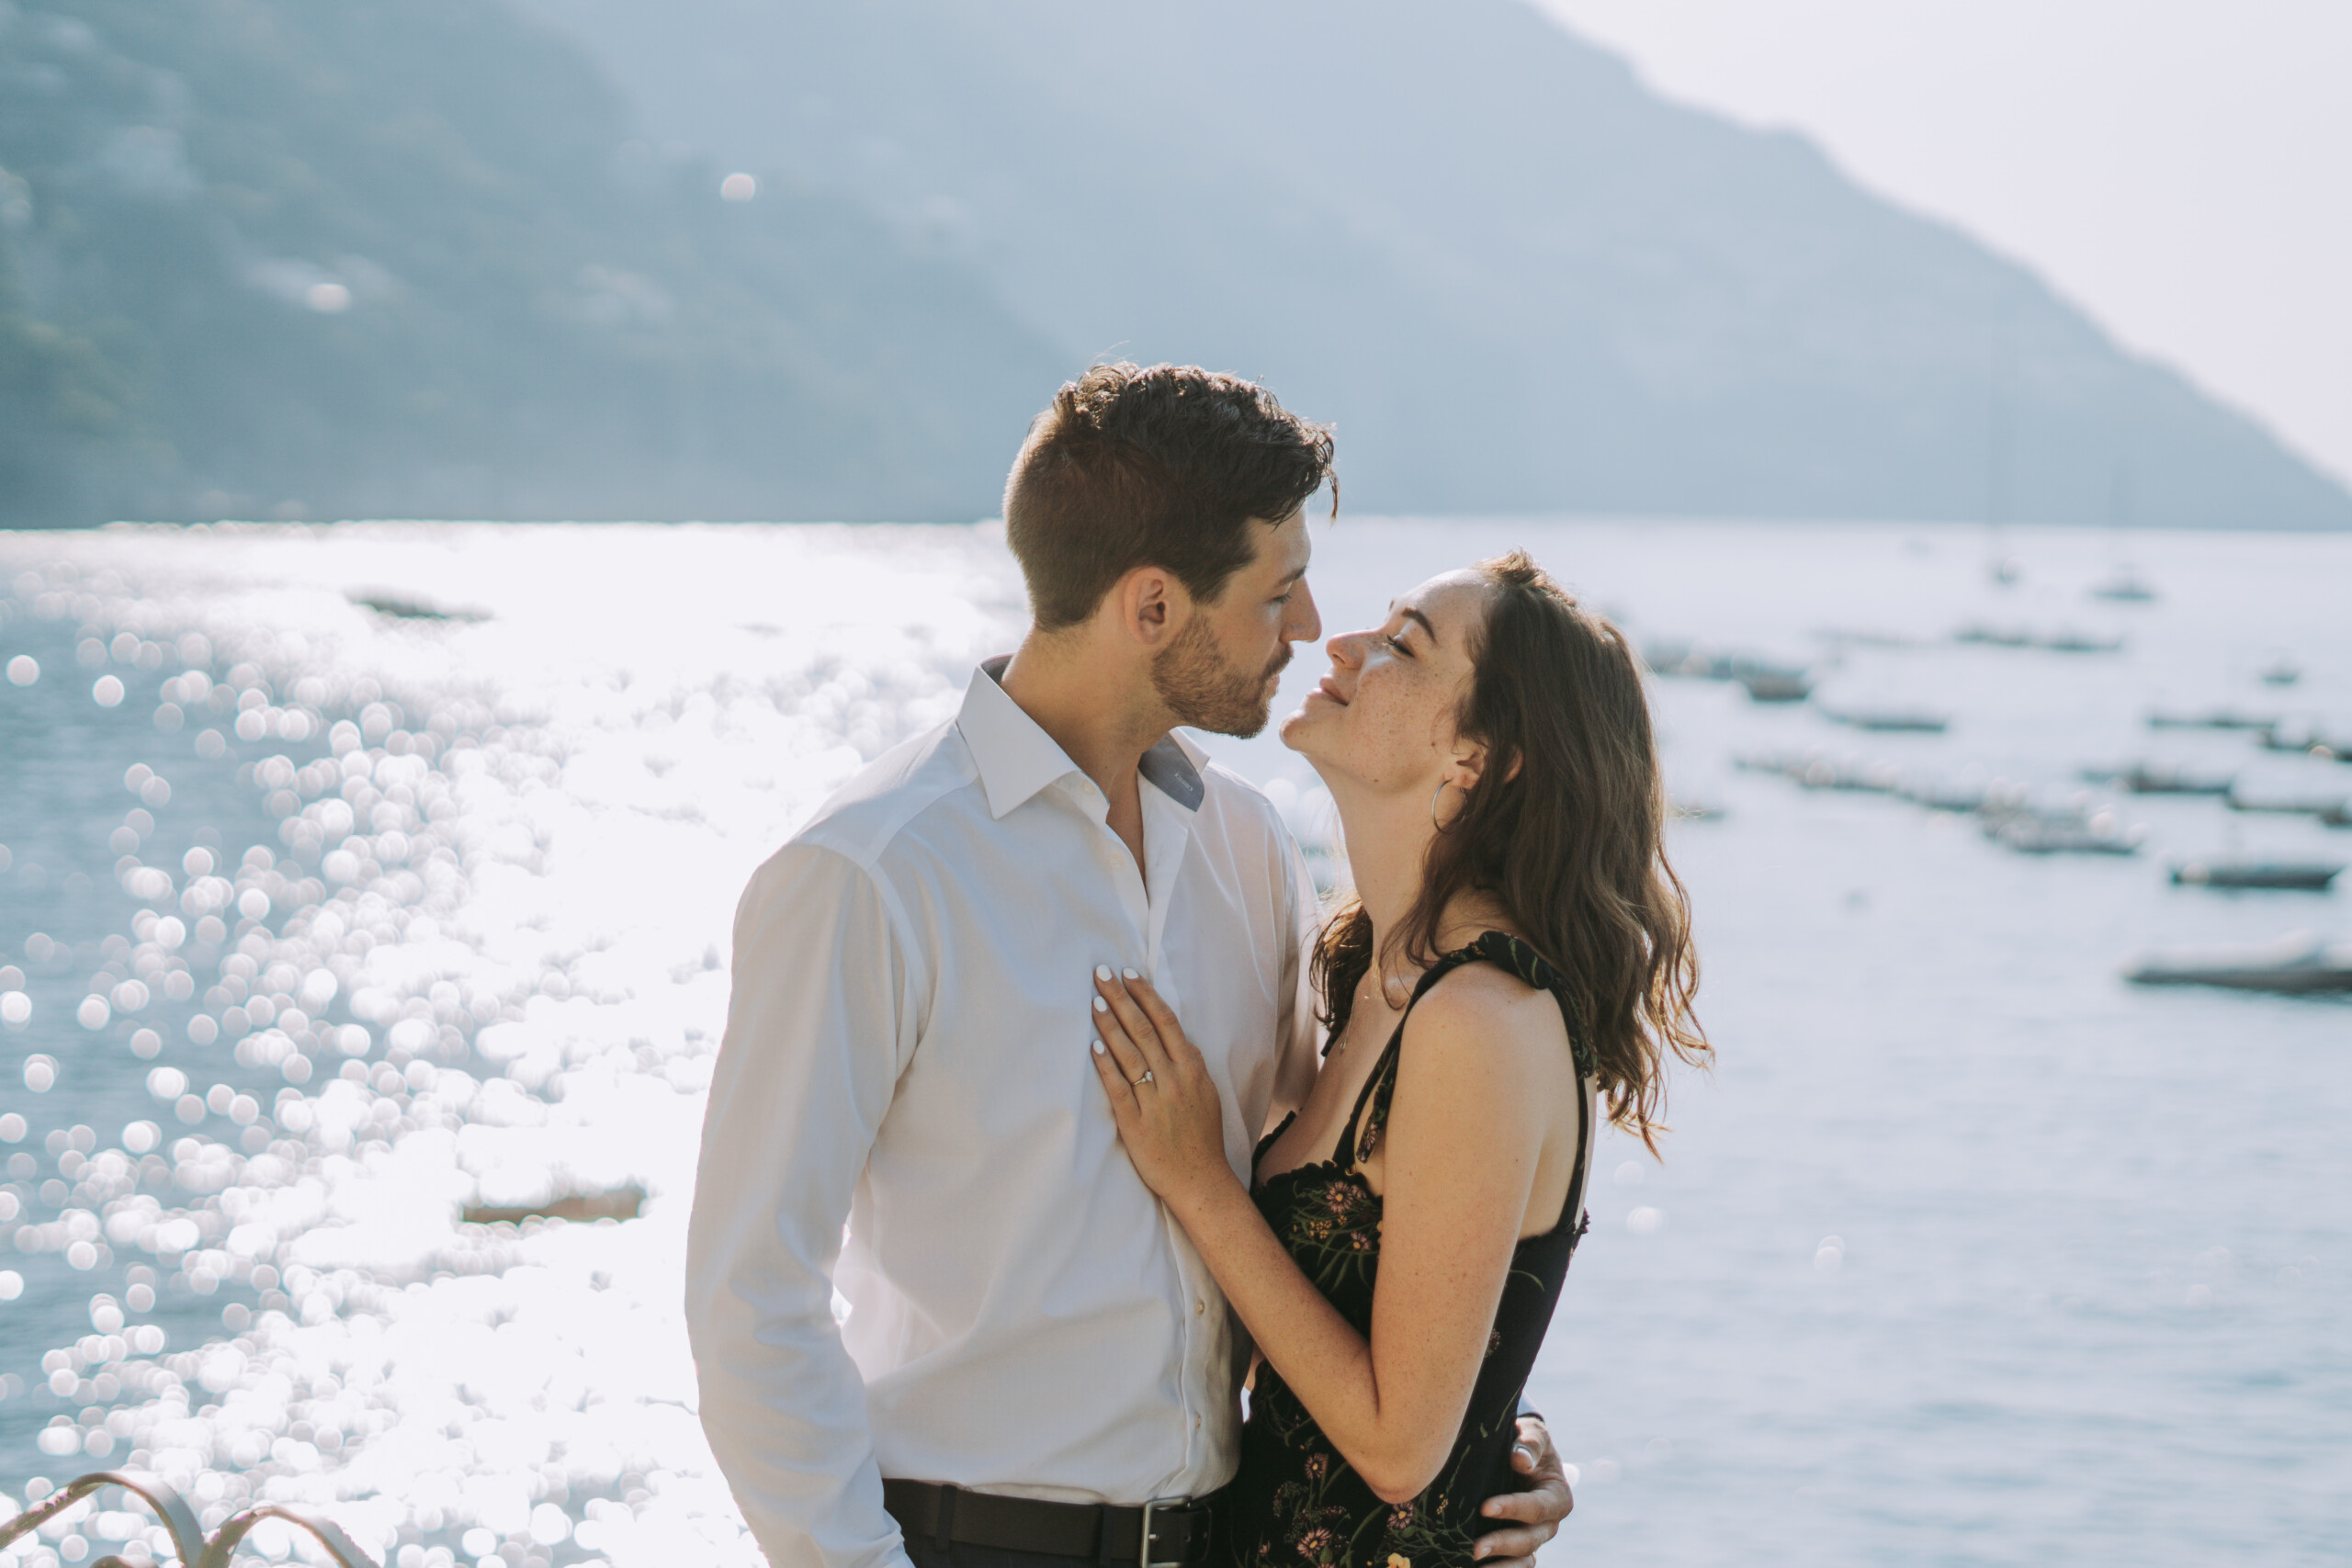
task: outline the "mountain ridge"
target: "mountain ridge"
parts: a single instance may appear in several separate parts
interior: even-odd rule
[[[644,148],[618,90],[562,35],[499,0],[193,0],[157,8],[125,0],[57,0],[48,11],[0,4],[0,521],[24,526],[132,517],[390,515],[568,518],[971,515],[985,508],[1028,415],[1059,380],[1063,364],[959,268],[922,253],[839,196],[777,186],[749,204],[719,201],[718,171]]]
[[[2128,492],[2135,523],[2352,526],[2352,498],[2247,417],[2206,397],[2173,370],[2130,355],[2041,279],[1939,220],[1865,192],[1805,138],[1749,128],[1657,96],[1625,62],[1516,0],[1304,0],[1277,8],[1209,0],[1177,10],[1003,0],[983,17],[941,0],[801,7],[751,0],[530,0],[606,63],[655,129],[725,159],[840,189],[974,261],[1028,321],[1074,358],[1109,347],[1261,373],[1296,407],[1339,423],[1349,482],[1381,510],[1565,510],[2106,522]],[[1279,278],[1243,289],[1219,276],[1241,250]],[[1092,266],[1087,244],[1103,233],[1133,236],[1116,268]]]
[[[1293,408],[1337,424],[1349,504],[1359,509],[2352,527],[2352,495],[2176,374],[2129,355],[2039,279],[1944,225],[1863,192],[1809,142],[1665,103],[1624,64],[1516,0],[1198,1],[1180,10],[1057,0],[867,0],[836,6],[755,0],[0,0],[0,525],[214,516],[971,518],[989,514],[1025,422],[1061,380],[1102,355],[1196,361],[1263,378]],[[752,200],[719,200],[720,174],[757,173]]]

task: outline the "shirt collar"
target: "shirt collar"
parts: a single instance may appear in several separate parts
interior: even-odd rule
[[[1000,682],[1010,656],[1000,656],[982,662],[970,681],[956,722],[974,760],[989,800],[992,818],[1001,819],[1043,789],[1080,770],[1055,740],[1002,690]],[[1196,812],[1204,799],[1205,786],[1199,769],[1205,756],[1172,733],[1144,754],[1138,769],[1142,778],[1187,812]]]

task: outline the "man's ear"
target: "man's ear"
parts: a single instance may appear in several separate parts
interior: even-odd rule
[[[1190,596],[1180,581],[1163,567],[1146,566],[1134,569],[1120,580],[1109,595],[1117,611],[1120,630],[1141,644],[1156,649],[1170,639],[1192,605]]]

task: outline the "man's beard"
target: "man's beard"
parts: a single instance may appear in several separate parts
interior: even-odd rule
[[[1216,643],[1204,617],[1195,616],[1152,661],[1151,677],[1155,689],[1180,723],[1206,731],[1247,739],[1263,730],[1272,706],[1270,682],[1291,661],[1292,649],[1286,642],[1267,668],[1252,675],[1235,669]]]

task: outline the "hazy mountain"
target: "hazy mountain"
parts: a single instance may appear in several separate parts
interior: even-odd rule
[[[0,524],[214,515],[970,517],[989,513],[1024,422],[1059,379],[1102,354],[1196,360],[1265,377],[1295,408],[1339,423],[1347,498],[1355,508],[2106,520],[2122,495],[2139,523],[2352,525],[2352,500],[2250,423],[2114,345],[2032,277],[1956,233],[1861,194],[1800,140],[1758,134],[1656,99],[1620,64],[1512,0],[0,0]],[[719,176],[740,167],[761,176],[754,200],[720,201]]]
[[[1342,475],[1353,502],[1387,509],[1520,509],[2099,521],[2287,526],[2352,525],[2352,499],[2250,421],[2117,345],[2032,276],[1955,231],[1864,194],[1800,138],[1758,132],[1657,99],[1622,63],[1512,0],[530,0],[594,51],[660,140],[843,194],[887,215],[901,235],[971,263],[1071,367],[1101,354],[1198,360],[1263,376],[1296,408],[1340,423]]]
[[[51,0],[42,7],[0,0],[0,523],[30,525],[126,515],[958,516],[989,512],[1010,452],[1068,364],[962,264],[939,258],[841,196],[772,184],[750,203],[719,200],[719,172],[638,141],[625,100],[574,44],[502,0]]]

